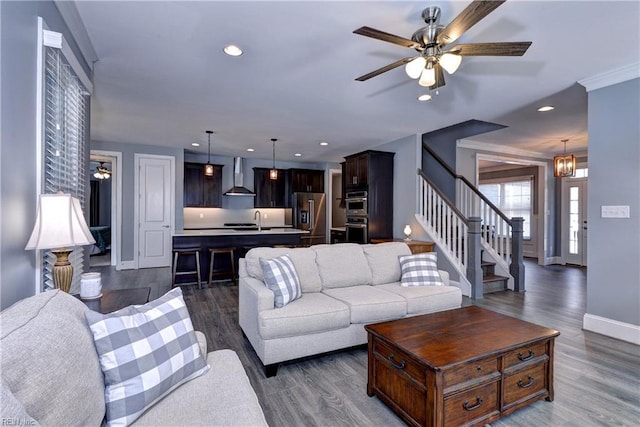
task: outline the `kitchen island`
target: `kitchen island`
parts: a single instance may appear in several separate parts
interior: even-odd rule
[[[251,229],[216,228],[206,229],[192,229],[176,231],[173,235],[173,249],[190,248],[200,248],[201,281],[207,282],[209,275],[209,267],[210,261],[209,248],[227,248],[231,247],[235,249],[235,263],[237,267],[239,258],[243,258],[247,251],[255,247],[269,247],[277,245],[300,245],[300,236],[309,233],[308,231],[284,227],[266,227],[261,230]],[[179,270],[195,270],[195,262],[190,256],[187,260],[180,259]],[[216,257],[215,270],[229,269],[229,262],[228,257]]]

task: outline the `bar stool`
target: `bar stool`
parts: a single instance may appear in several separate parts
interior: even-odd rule
[[[172,276],[172,283],[171,287],[187,285],[197,284],[199,289],[201,289],[200,270],[200,248],[174,248],[173,251]],[[196,270],[192,270],[178,271],[179,256],[195,256],[195,262]],[[177,276],[182,276],[185,275],[197,275],[197,281],[193,282],[176,283]]]
[[[231,279],[235,285],[236,284],[235,269],[235,248],[209,248],[210,260],[209,271],[209,275],[208,286],[211,286],[213,277],[215,276],[226,275],[231,274]],[[214,262],[216,254],[228,254],[230,257],[230,270],[222,270],[214,271]]]

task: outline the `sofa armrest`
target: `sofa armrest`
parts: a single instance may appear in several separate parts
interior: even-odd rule
[[[258,321],[259,313],[265,311],[274,310],[274,293],[266,287],[263,282],[252,277],[241,275],[238,282],[239,302],[238,311],[239,323],[243,332],[255,348],[259,345],[260,339]]]
[[[438,270],[438,271],[440,275],[441,279],[445,286],[450,286],[450,277],[448,272],[443,270]]]
[[[206,360],[207,357],[207,343],[205,335],[202,332],[198,331],[194,331],[195,333],[199,348],[202,355]]]

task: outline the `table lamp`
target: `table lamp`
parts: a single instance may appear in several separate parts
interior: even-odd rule
[[[24,250],[38,250],[51,249],[57,258],[52,270],[54,287],[68,293],[71,286],[73,275],[73,267],[69,261],[69,254],[73,251],[73,247],[94,244],[95,242],[88,228],[83,215],[79,200],[68,194],[40,194],[36,221],[31,236]]]
[[[405,241],[409,241],[412,239],[410,238],[412,231],[410,225],[406,224],[408,225],[405,225],[403,232],[405,235]]]

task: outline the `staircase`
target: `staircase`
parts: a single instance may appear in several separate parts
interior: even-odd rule
[[[438,247],[438,252],[446,258],[459,275],[459,284],[464,294],[479,299],[485,294],[510,289],[517,291],[524,291],[524,279],[522,218],[508,218],[467,180],[454,172],[441,158],[423,143],[423,149],[441,164],[455,182],[457,204],[452,202],[426,175],[422,170],[418,170],[417,182],[418,192],[418,205],[416,218]]]

